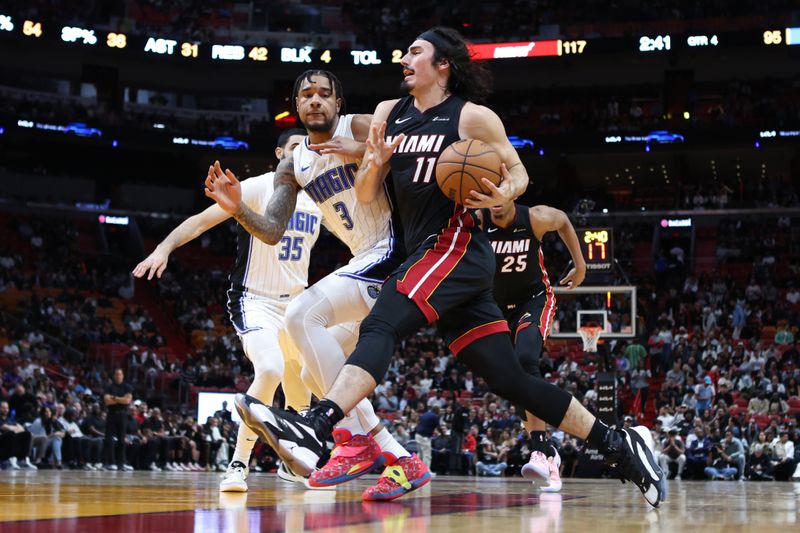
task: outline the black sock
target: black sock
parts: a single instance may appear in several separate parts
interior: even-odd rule
[[[326,419],[330,425],[331,429],[340,421],[344,418],[344,414],[341,408],[333,401],[326,399],[322,399],[313,410],[315,414],[320,415]]]
[[[586,440],[590,445],[599,448],[602,453],[605,447],[606,438],[611,429],[598,418],[597,418],[594,423]]]
[[[547,455],[548,449],[546,438],[546,431],[530,431],[530,441],[531,451],[538,451]]]

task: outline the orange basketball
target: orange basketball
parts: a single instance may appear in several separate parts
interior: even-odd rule
[[[501,167],[501,160],[496,151],[483,141],[472,139],[464,139],[456,142],[447,147],[439,157],[436,166],[436,180],[441,190],[446,197],[459,204],[463,204],[464,200],[471,197],[470,192],[474,190],[488,195],[492,192],[480,180],[485,177],[490,180],[493,184],[498,185],[502,180]]]

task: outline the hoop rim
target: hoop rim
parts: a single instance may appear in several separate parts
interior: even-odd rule
[[[601,326],[582,326],[577,328],[578,333],[582,341],[584,352],[597,352],[597,343],[604,328]]]

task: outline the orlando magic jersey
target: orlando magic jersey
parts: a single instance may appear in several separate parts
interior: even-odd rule
[[[320,209],[326,227],[349,248],[353,256],[357,257],[380,247],[391,249],[396,248],[397,228],[393,226],[391,201],[385,188],[372,202],[366,204],[358,203],[354,187],[356,175],[361,159],[331,154],[320,154],[310,149],[307,137],[294,151],[294,171],[297,182]],[[340,116],[333,136],[353,138],[351,126],[353,115]]]
[[[489,209],[482,209],[485,231],[496,257],[496,266],[494,282],[494,298],[504,311],[544,292],[550,296],[553,292],[545,267],[540,242],[536,237],[530,222],[529,207],[515,203],[515,217],[506,229],[493,224]]]
[[[241,225],[237,225],[237,256],[235,265],[230,277],[232,285],[229,298],[236,298],[243,293],[266,297],[283,298],[300,293],[307,286],[310,252],[320,233],[321,214],[318,208],[302,191],[298,196],[296,207],[284,236],[278,244],[271,246],[250,235]],[[241,181],[242,199],[246,205],[259,214],[264,213],[274,189],[274,172],[264,174]]]

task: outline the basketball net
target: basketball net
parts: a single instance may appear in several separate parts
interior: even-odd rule
[[[597,343],[603,328],[598,326],[585,326],[578,328],[578,332],[583,342],[583,348],[585,352],[597,352]]]

